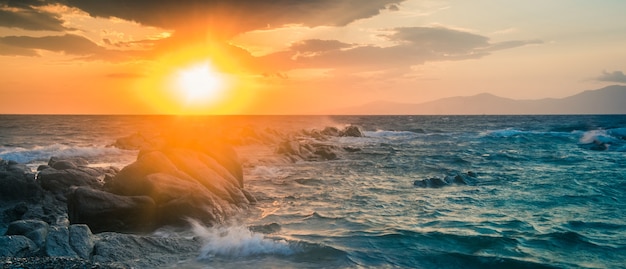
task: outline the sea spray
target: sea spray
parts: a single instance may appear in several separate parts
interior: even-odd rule
[[[252,232],[246,227],[240,225],[216,227],[206,227],[194,220],[190,220],[193,233],[200,237],[203,242],[203,246],[200,251],[199,260],[211,260],[217,256],[221,257],[234,258],[262,255],[291,255],[297,252],[287,241],[267,238],[263,234]]]

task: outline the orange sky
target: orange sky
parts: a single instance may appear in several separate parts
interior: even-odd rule
[[[446,97],[470,95],[485,92],[516,99],[559,98],[612,84],[625,84],[626,42],[626,22],[623,18],[626,1],[506,1],[324,0],[304,1],[206,0],[162,1],[140,0],[53,0],[31,1],[0,0],[0,114],[324,114],[337,109],[382,100],[409,103],[418,103]]]

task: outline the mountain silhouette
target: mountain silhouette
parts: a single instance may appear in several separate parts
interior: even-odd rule
[[[585,91],[575,95],[564,98],[551,98],[532,100],[518,100],[500,97],[487,93],[470,96],[464,96],[445,98],[423,103],[414,104],[382,101],[378,101],[359,106],[334,110],[329,114],[350,115],[354,114],[367,115],[477,115],[485,114],[496,115],[523,114],[626,114],[626,86],[614,85],[599,89]]]

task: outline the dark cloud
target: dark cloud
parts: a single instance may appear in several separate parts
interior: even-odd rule
[[[31,36],[12,36],[0,37],[0,44],[17,47],[25,49],[39,49],[63,53],[73,55],[87,55],[96,54],[104,50],[96,44],[84,37],[76,35],[67,34],[60,36],[30,37]]]
[[[621,71],[615,71],[611,72],[603,71],[601,76],[597,77],[596,80],[601,81],[609,82],[626,83],[626,75]]]
[[[115,62],[133,59],[143,56],[145,52],[139,51],[125,51],[109,50],[99,46],[85,37],[69,34],[68,35],[36,37],[24,36],[10,36],[0,37],[0,48],[5,48],[0,51],[0,55],[13,56],[38,56],[37,50],[44,50],[62,53],[69,55],[82,56],[78,59],[89,60],[101,60]]]
[[[386,70],[408,72],[410,66],[422,64],[429,61],[443,61],[471,59],[480,58],[489,55],[491,51],[512,48],[540,42],[536,40],[532,41],[511,41],[492,44],[487,37],[457,30],[440,27],[412,27],[390,29],[391,34],[383,35],[390,40],[396,42],[396,46],[380,47],[371,45],[357,46],[331,40],[307,40],[296,43],[287,51],[279,52],[262,57],[263,66],[275,68],[271,72],[300,68],[325,68],[342,69],[347,72],[354,72],[380,70]],[[303,50],[317,52],[324,51],[324,53],[301,54]]]
[[[69,30],[63,26],[63,22],[58,15],[52,13],[44,12],[33,9],[26,7],[28,8],[22,8],[15,10],[0,9],[0,26],[11,28],[18,28],[26,30],[58,31]]]
[[[333,0],[281,0],[269,1],[247,0],[192,0],[170,1],[138,0],[56,0],[87,12],[93,17],[115,17],[138,22],[142,24],[183,31],[190,30],[190,25],[196,26],[203,25],[208,29],[219,29],[226,35],[233,35],[251,30],[272,27],[277,27],[287,24],[300,24],[311,27],[324,25],[335,26],[341,26],[346,25],[356,20],[375,16],[388,5],[398,3],[405,0],[345,0],[341,1]]]

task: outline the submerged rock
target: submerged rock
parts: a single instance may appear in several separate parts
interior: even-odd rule
[[[476,180],[477,174],[470,171],[465,174],[457,174],[453,176],[446,176],[442,178],[435,177],[419,180],[415,180],[413,184],[415,186],[425,188],[438,188],[454,184],[459,185],[474,185]]]

